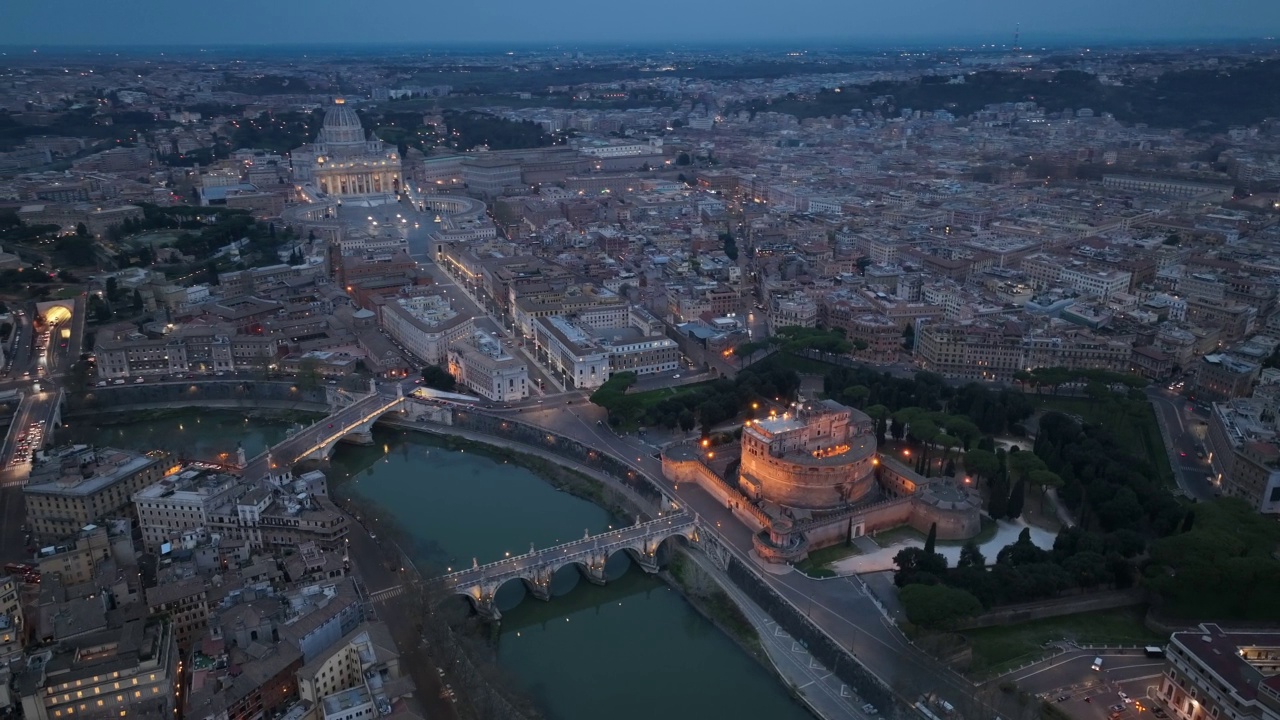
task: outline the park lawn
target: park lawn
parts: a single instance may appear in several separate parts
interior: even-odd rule
[[[825,376],[828,372],[840,366],[830,363],[781,351],[772,354],[752,364],[752,366],[761,368],[777,366],[789,368],[800,374],[813,374]]]
[[[1105,403],[1093,401],[1089,398],[1034,395],[1029,395],[1038,408],[1046,410],[1055,410],[1082,418],[1085,422],[1101,425],[1115,434],[1119,440],[1135,448],[1142,448],[1149,461],[1167,485],[1172,487],[1175,482],[1167,451],[1161,436],[1154,409],[1149,402],[1143,405],[1143,414],[1136,420],[1127,414],[1117,413]]]
[[[805,560],[795,565],[796,569],[812,577],[831,577],[837,574],[827,566],[847,557],[855,556],[861,554],[860,550],[855,546],[844,544],[840,544],[809,552]]]
[[[1122,608],[1112,610],[1075,614],[1017,624],[962,631],[972,645],[973,661],[970,671],[975,676],[996,675],[1048,654],[1045,643],[1066,639],[1084,645],[1141,645],[1164,642],[1168,637],[1151,631],[1143,624],[1143,608]]]
[[[915,540],[922,544],[926,541],[927,535],[906,524],[878,532],[871,539],[883,548],[898,544],[902,544],[909,540]],[[990,541],[996,534],[998,530],[997,522],[984,515],[981,520],[982,525],[978,534],[971,539],[980,546]],[[936,546],[964,546],[969,540],[936,540]]]
[[[643,408],[647,410],[670,398],[696,392],[709,385],[712,381],[684,385],[639,392],[628,392],[627,396],[638,400]]]

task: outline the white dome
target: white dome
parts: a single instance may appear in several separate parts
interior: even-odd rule
[[[361,123],[355,111],[340,100],[336,100],[333,106],[326,110],[322,129],[317,141],[327,144],[347,144],[364,143],[365,137]]]

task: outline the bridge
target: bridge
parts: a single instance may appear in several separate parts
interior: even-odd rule
[[[275,468],[289,468],[302,460],[327,458],[337,443],[344,439],[367,443],[371,441],[371,430],[374,423],[387,414],[397,412],[405,413],[408,409],[408,399],[403,394],[401,386],[396,384],[394,394],[386,394],[377,390],[360,398],[341,391],[330,392],[331,405],[340,406],[334,412],[303,430],[295,433],[252,459],[243,462],[242,476],[253,479],[267,476]]]
[[[62,418],[61,414],[66,395],[60,388],[43,392],[30,392],[22,396],[0,451],[0,488],[24,485],[30,473],[32,453],[43,448],[51,439],[55,428],[61,425]],[[31,436],[38,431],[40,437],[39,442],[28,448],[19,448],[20,438]]]
[[[667,539],[679,536],[691,542],[698,542],[702,539],[695,516],[681,512],[625,528],[593,536],[585,536],[579,540],[451,573],[440,578],[448,591],[468,597],[478,614],[490,621],[500,620],[501,615],[493,599],[501,586],[512,580],[520,580],[535,598],[548,601],[551,596],[551,581],[554,574],[566,565],[574,565],[590,583],[601,585],[606,583],[605,564],[616,552],[625,552],[646,572],[653,573],[659,570],[657,554],[659,548]]]

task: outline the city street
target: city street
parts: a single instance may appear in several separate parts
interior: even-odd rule
[[[1149,658],[1140,650],[1106,650],[1072,649],[1057,656],[998,678],[993,683],[1015,682],[1020,690],[1034,694],[1056,703],[1067,713],[1082,720],[1108,720],[1111,706],[1122,705],[1120,720],[1134,720],[1142,715],[1134,703],[1124,703],[1119,694],[1124,691],[1131,699],[1145,698],[1149,687],[1157,686],[1166,663],[1163,659]],[[1103,659],[1102,668],[1099,672],[1091,669],[1095,658]]]
[[[1188,496],[1200,501],[1210,501],[1219,493],[1216,485],[1209,479],[1214,471],[1209,459],[1198,457],[1203,450],[1207,416],[1201,414],[1192,402],[1163,385],[1152,385],[1146,389],[1146,394],[1168,430],[1172,446],[1167,448],[1177,483]]]

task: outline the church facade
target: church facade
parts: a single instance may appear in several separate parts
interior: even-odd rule
[[[341,198],[353,198],[393,194],[399,191],[401,184],[401,162],[398,152],[380,140],[367,138],[360,121],[354,110],[340,98],[326,112],[322,127],[315,141],[296,149],[291,156],[296,181],[326,195]]]

